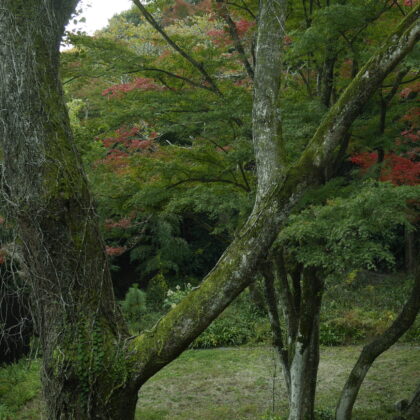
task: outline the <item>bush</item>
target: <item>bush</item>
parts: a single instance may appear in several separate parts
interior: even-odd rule
[[[180,288],[182,287],[178,285],[173,289],[169,289],[166,294],[166,296],[163,302],[163,305],[164,309],[168,310],[175,307],[178,303],[188,295],[193,289],[190,283],[187,283],[184,287],[184,289]]]
[[[134,283],[129,289],[122,304],[121,303],[123,314],[131,329],[139,329],[141,321],[147,311],[146,302],[146,293],[139,288],[138,284]]]
[[[271,340],[271,331],[270,326],[266,317],[262,316],[260,312],[251,301],[247,292],[245,292],[238,297],[191,345],[192,348],[207,348],[233,346],[252,344],[269,343]]]
[[[237,323],[235,317],[226,315],[220,317],[216,320],[195,340],[191,346],[193,348],[209,348],[231,346],[237,346],[245,344],[251,341],[252,333],[251,326],[245,323]]]
[[[334,411],[333,411],[330,409],[315,409],[315,419],[318,420],[334,420],[335,418]]]
[[[368,340],[383,333],[391,324],[397,315],[393,312],[388,310],[365,310],[362,308],[356,308],[342,313],[341,316],[322,322],[320,326],[320,344],[332,346],[336,345],[353,344]]]
[[[320,327],[320,344],[327,346],[335,346],[342,345],[345,340],[345,335],[342,330],[341,330],[332,322],[321,322]]]
[[[22,359],[18,362],[11,365],[1,366],[0,371],[0,420],[17,418],[15,414],[21,408],[29,401],[38,395],[40,391],[39,368],[39,362],[35,361],[30,361]]]
[[[150,310],[161,311],[163,303],[167,296],[167,293],[169,288],[167,282],[162,274],[158,274],[150,280],[147,290],[147,305]]]
[[[399,314],[405,301],[410,293],[412,285],[412,279],[403,273],[384,274],[380,273],[363,271],[358,273],[350,273],[346,279],[337,279],[329,284],[324,296],[321,313],[320,338],[321,344],[330,346],[360,343],[369,340],[385,331]],[[420,343],[420,318],[399,341],[414,343]]]
[[[258,309],[251,301],[248,293],[244,292],[191,344],[190,348],[211,348],[218,347],[237,346],[247,344],[255,344],[265,342],[269,342],[271,335],[269,323],[265,317],[263,317]],[[173,289],[168,289],[164,304],[164,308],[168,310],[174,307],[194,289],[188,282],[184,288],[178,285]]]

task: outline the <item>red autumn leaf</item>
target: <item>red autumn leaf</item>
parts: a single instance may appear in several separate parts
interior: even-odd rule
[[[396,155],[395,153],[391,153],[385,155],[380,177],[380,181],[389,181],[396,185],[416,185],[420,184],[420,162],[416,162],[408,158]],[[375,151],[371,153],[364,153],[352,156],[350,159],[353,163],[361,167],[365,171],[377,163],[378,155]]]
[[[118,247],[106,246],[105,249],[105,251],[107,255],[112,257],[121,255],[122,254],[126,251],[126,248],[124,247]]]

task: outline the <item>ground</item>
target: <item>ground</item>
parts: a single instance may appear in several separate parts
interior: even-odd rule
[[[140,420],[241,420],[250,419],[255,420],[284,419],[286,414],[286,405],[283,382],[281,372],[272,349],[267,347],[240,347],[188,351],[161,371],[142,388],[136,418]],[[366,379],[354,410],[353,420],[391,420],[395,414],[393,404],[400,399],[408,397],[420,380],[420,346],[399,345],[392,348],[376,361]],[[360,346],[322,347],[317,402],[318,415],[320,420],[332,419],[333,410],[343,383],[361,348]],[[40,397],[36,397],[9,419],[24,420],[42,419]]]

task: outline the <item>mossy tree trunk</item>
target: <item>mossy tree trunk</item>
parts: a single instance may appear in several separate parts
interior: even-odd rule
[[[74,146],[58,74],[60,44],[65,25],[77,1],[1,0],[0,5],[0,135],[4,162],[3,185],[3,198],[8,201],[10,215],[16,220],[28,273],[33,313],[42,347],[43,360],[42,381],[49,419],[125,418],[122,413],[130,413],[128,418],[133,416],[138,391],[133,387],[124,349],[127,333],[114,299],[107,260],[99,234],[96,214],[79,158]]]
[[[369,61],[325,118],[298,163],[285,170],[276,100],[278,93],[278,78],[274,72],[280,71],[280,45],[274,46],[271,30],[277,21],[283,26],[284,2],[262,0],[261,5],[255,78],[261,78],[255,87],[254,124],[254,142],[258,172],[257,204],[248,221],[200,286],[170,312],[152,329],[135,338],[128,336],[113,295],[108,266],[93,204],[73,141],[58,75],[59,46],[64,26],[76,6],[77,0],[0,0],[0,145],[3,157],[2,191],[19,232],[29,273],[34,313],[43,349],[43,387],[50,419],[133,419],[138,390],[143,383],[182,352],[226,307],[254,278],[258,266],[267,253],[294,204],[308,185],[319,182],[324,168],[333,160],[347,130],[371,95],[385,77],[411,49],[418,37],[419,30],[412,27],[417,15],[410,14],[397,29],[383,48]]]

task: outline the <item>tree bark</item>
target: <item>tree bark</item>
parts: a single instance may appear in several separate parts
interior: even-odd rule
[[[411,326],[415,320],[420,308],[420,266],[418,266],[413,287],[410,296],[406,302],[400,314],[390,327],[380,336],[364,347],[344,386],[336,409],[336,420],[350,420],[352,415],[352,410],[359,391],[364,379],[375,359],[395,343]]]
[[[58,74],[59,48],[65,25],[76,5],[74,1],[3,0],[0,3],[0,113],[0,138],[4,161],[4,171],[2,179],[3,198],[7,201],[10,215],[16,220],[26,264],[34,318],[42,347],[43,361],[42,378],[48,418],[54,419],[123,418],[122,413],[132,418],[138,391],[131,387],[130,376],[123,350],[127,333],[114,298],[107,260],[100,236],[92,201],[78,155],[75,150]]]
[[[260,9],[256,50],[256,59],[254,81],[254,92],[252,118],[252,123],[254,146],[257,168],[257,174],[258,186],[256,194],[256,201],[257,205],[278,182],[286,163],[286,157],[281,130],[281,117],[278,102],[280,84],[282,43],[285,32],[285,18],[287,1],[283,0],[269,1],[260,2]]]

